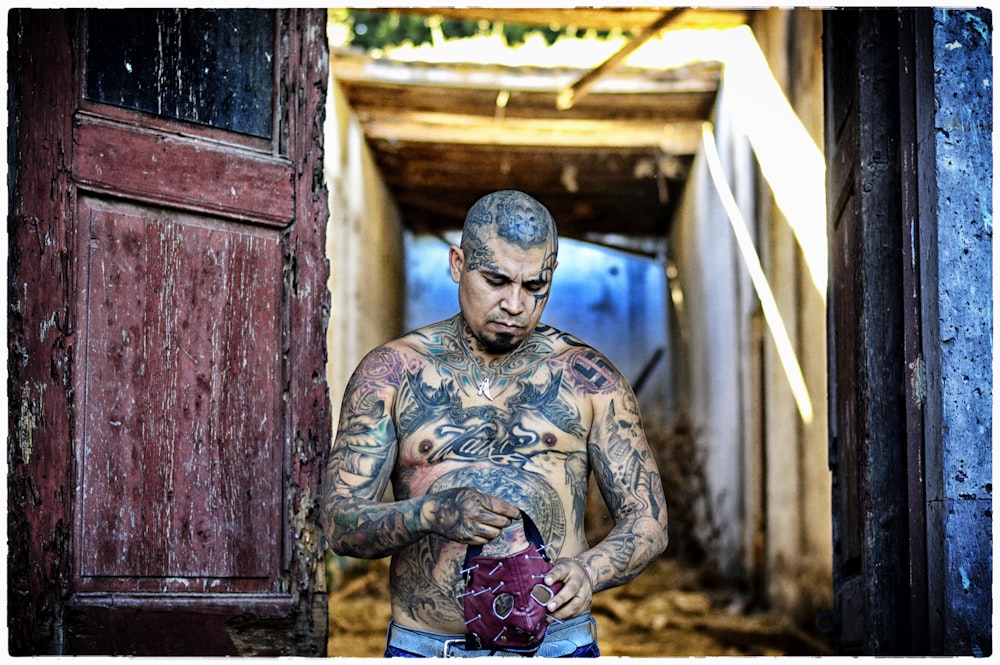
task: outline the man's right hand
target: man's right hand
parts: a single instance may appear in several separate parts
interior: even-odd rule
[[[521,516],[521,510],[501,498],[485,494],[471,487],[459,487],[424,496],[420,508],[420,519],[430,531],[448,539],[470,545],[484,545],[499,536],[504,529]]]

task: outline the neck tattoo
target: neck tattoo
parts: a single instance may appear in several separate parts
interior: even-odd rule
[[[475,366],[479,367],[480,372],[476,372],[476,376],[481,372],[484,376],[477,386],[477,395],[486,397],[489,401],[493,401],[494,398],[491,393],[491,385],[496,374],[502,371],[504,365],[511,357],[515,353],[523,346],[523,340],[519,344],[496,363],[494,367],[490,367],[480,358],[474,354],[465,339],[465,331],[467,324],[463,321],[459,329],[458,334],[462,348],[473,362]]]

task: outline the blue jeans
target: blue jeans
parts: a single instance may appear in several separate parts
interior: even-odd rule
[[[441,634],[406,628],[390,622],[384,657],[409,657],[413,658],[450,656],[465,657],[487,656],[495,654],[504,655],[521,655],[510,652],[492,652],[487,650],[465,651],[465,635]],[[534,655],[540,657],[600,658],[597,640],[596,623],[588,612],[565,622],[551,626],[542,645]]]
[[[581,647],[572,653],[561,657],[570,658],[596,658],[600,657],[600,653],[597,643],[592,644]],[[385,652],[384,657],[422,658],[422,656],[404,651],[388,645]]]

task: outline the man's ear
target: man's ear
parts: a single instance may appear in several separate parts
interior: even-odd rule
[[[456,283],[456,284],[460,282],[461,277],[464,266],[464,252],[458,247],[454,245],[450,247],[449,254],[449,264],[452,281]]]

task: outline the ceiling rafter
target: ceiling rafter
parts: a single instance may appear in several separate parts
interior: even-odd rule
[[[606,75],[624,62],[626,58],[641,46],[676,21],[685,13],[686,9],[679,9],[675,8],[665,13],[658,19],[606,60],[569,86],[560,91],[556,104],[558,109],[565,110],[573,107],[580,98],[587,94],[600,78]]]
[[[599,242],[601,237],[635,238],[638,246],[667,234],[699,142],[701,123],[710,119],[722,73],[721,62],[700,61],[662,68],[629,67],[620,55],[599,68],[526,66],[456,62],[410,62],[374,57],[347,49],[333,49],[330,70],[362,126],[375,159],[409,227],[437,234],[461,228],[465,211],[480,196],[497,188],[519,188],[536,196],[552,211],[562,235]],[[748,12],[693,9],[603,9],[517,10],[466,8],[415,8],[402,11],[440,14],[445,17],[541,25],[574,25],[581,28],[618,29],[649,38],[680,28],[727,28],[746,23]],[[559,92],[576,85],[572,106],[562,111],[555,106]]]

